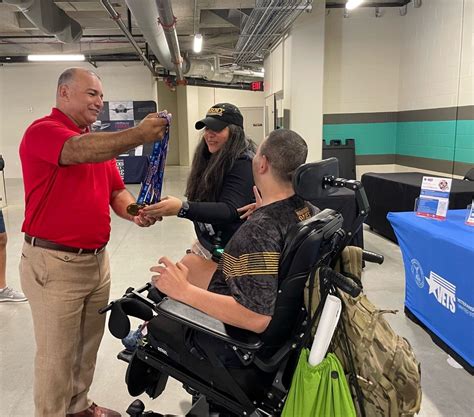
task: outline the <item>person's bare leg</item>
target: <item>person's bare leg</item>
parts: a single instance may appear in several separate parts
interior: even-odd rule
[[[0,289],[2,289],[6,287],[6,250],[7,238],[7,234],[7,232],[0,233]]]
[[[7,302],[20,302],[27,301],[27,299],[23,293],[12,288],[7,286],[6,279],[6,256],[7,234],[6,232],[0,232],[0,303]],[[0,218],[1,223],[0,224],[1,229],[0,230],[4,230],[3,215]]]
[[[181,261],[189,270],[188,278],[189,282],[196,286],[204,289],[208,288],[210,281],[213,275],[217,268],[217,263],[213,262],[215,261],[205,259],[202,257],[193,253],[189,253],[184,256]]]

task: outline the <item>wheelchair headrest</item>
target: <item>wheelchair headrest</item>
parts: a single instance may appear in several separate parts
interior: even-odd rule
[[[149,322],[153,316],[153,312],[151,308],[139,300],[131,298],[124,298],[115,302],[112,307],[108,325],[110,331],[113,336],[117,338],[122,339],[128,335],[130,331],[130,321],[128,317],[129,315]]]
[[[327,176],[334,176],[336,179],[339,175],[338,162],[336,158],[332,157],[316,162],[307,163],[298,167],[295,172],[293,178],[293,186],[296,194],[307,201],[313,201],[331,194],[332,189],[323,187],[323,179]]]

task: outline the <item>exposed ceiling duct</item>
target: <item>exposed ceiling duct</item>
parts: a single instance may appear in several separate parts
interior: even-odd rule
[[[158,8],[156,0],[125,0],[127,6],[137,22],[143,35],[147,42],[150,49],[163,67],[170,71],[174,71],[174,66],[171,57],[166,38],[162,26],[158,24]]]
[[[198,76],[203,78],[207,80],[228,83],[234,82],[234,74],[229,71],[220,71],[219,60],[217,56],[212,56],[214,57],[199,59],[186,59],[184,69],[185,73],[194,76]]]
[[[254,72],[250,71],[242,73],[238,75],[229,70],[221,70],[218,57],[203,58],[198,59],[186,57],[182,59],[176,33],[176,19],[173,13],[171,1],[167,0],[125,0],[151,50],[155,55],[161,65],[170,71],[176,73],[176,79],[178,83],[184,79],[184,76],[191,77],[201,77],[207,80],[227,83],[238,82],[250,77],[254,79],[258,77]]]
[[[71,18],[51,0],[3,0],[3,2],[17,7],[26,17],[30,21],[40,30],[45,34],[54,35],[60,41],[64,43],[70,43],[78,41],[82,35],[82,29],[79,23]]]
[[[186,55],[182,59],[176,31],[176,20],[172,8],[172,2],[168,0],[125,0],[126,4],[137,23],[147,43],[150,50],[156,57],[160,65],[170,72],[176,74],[176,82],[184,81],[184,76],[202,78],[206,80],[224,83],[238,83],[262,78],[262,73],[235,67],[221,69],[219,57],[215,55],[196,58],[191,58]],[[62,42],[71,42],[78,41],[82,35],[82,30],[80,24],[70,17],[51,0],[4,0],[3,2],[15,6],[40,30],[46,34],[53,35]],[[120,29],[139,57],[156,77],[157,73],[155,66],[148,58],[144,51],[138,44],[135,38],[122,20],[120,15],[109,0],[99,0],[110,17]]]
[[[266,50],[276,43],[284,34],[303,11],[311,11],[312,0],[257,0],[255,7],[246,21],[236,46],[235,54],[235,64],[249,64],[256,60],[260,62],[262,59]]]
[[[159,17],[158,22],[161,26],[164,32],[176,73],[178,83],[183,83],[184,79],[182,67],[182,60],[176,29],[176,18],[174,15],[170,0],[156,0]]]

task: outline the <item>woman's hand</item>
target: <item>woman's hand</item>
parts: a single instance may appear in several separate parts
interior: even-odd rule
[[[249,217],[254,211],[262,206],[262,198],[257,188],[254,184],[253,189],[253,190],[255,197],[256,202],[247,205],[239,208],[237,209],[238,213],[243,213],[240,217],[240,219],[245,219]]]
[[[182,206],[182,202],[180,199],[173,196],[166,196],[159,202],[145,207],[140,211],[144,214],[160,221],[162,217],[169,216],[176,216],[181,208]]]

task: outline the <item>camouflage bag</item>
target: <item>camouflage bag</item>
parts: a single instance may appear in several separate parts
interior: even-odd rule
[[[420,410],[421,400],[421,375],[420,364],[416,359],[410,344],[406,339],[397,335],[382,315],[389,313],[397,313],[393,310],[382,310],[375,307],[362,292],[358,297],[353,298],[343,292],[339,292],[343,307],[340,322],[332,343],[333,351],[341,361],[346,372],[351,372],[351,356],[362,398],[362,402],[365,413],[357,410],[358,416],[375,417],[406,417],[413,416]],[[360,248],[352,247],[346,247],[342,253],[339,268],[342,273],[360,281],[362,269],[362,252]],[[343,335],[343,329],[346,333],[350,351],[346,348]],[[313,299],[320,296],[317,287],[313,292]],[[359,402],[353,401],[357,408]],[[357,385],[352,382],[351,386]]]

